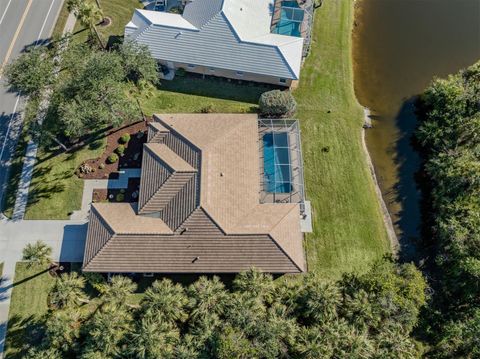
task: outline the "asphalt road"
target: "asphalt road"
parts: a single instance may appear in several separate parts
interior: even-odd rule
[[[64,0],[0,0],[0,68],[17,57],[30,46],[38,46],[47,41],[53,29]],[[21,114],[25,104],[25,100],[15,93],[9,92],[0,73],[0,204],[5,193],[7,177],[11,157],[13,153],[21,130],[22,118]]]

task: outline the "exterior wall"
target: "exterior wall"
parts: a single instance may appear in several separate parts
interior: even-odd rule
[[[234,79],[237,80],[250,81],[288,87],[292,86],[292,82],[299,82],[289,79],[285,79],[284,83],[280,82],[280,78],[276,77],[257,74],[253,73],[249,73],[243,72],[243,74],[239,74],[235,71],[228,70],[219,68],[209,67],[192,64],[173,62],[159,61],[162,64],[168,66],[173,64],[174,69],[182,68],[189,72],[200,74],[208,76],[214,76]],[[191,67],[188,65],[193,65],[196,67]]]

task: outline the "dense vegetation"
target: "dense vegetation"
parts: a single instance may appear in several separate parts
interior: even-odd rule
[[[26,53],[6,67],[5,75],[10,86],[15,90],[23,93],[33,99],[40,99],[48,88],[51,92],[50,102],[43,127],[33,127],[37,132],[42,132],[53,138],[64,137],[76,139],[108,126],[117,126],[141,118],[141,111],[134,95],[126,95],[134,89],[141,90],[158,81],[157,66],[146,48],[126,43],[110,51],[102,51],[95,46],[82,43],[66,45],[67,39],[63,39],[50,48],[42,47]]]
[[[202,277],[188,287],[173,283],[168,279],[157,280],[145,291],[139,304],[133,306],[128,299],[136,289],[136,284],[126,277],[116,276],[108,284],[98,274],[81,276],[74,272],[59,277],[48,298],[50,310],[43,323],[46,332],[41,346],[30,348],[28,358],[226,358],[412,358],[416,357],[418,350],[409,335],[416,323],[419,311],[424,304],[426,283],[418,270],[411,264],[398,266],[388,259],[377,262],[365,275],[346,275],[336,282],[326,282],[313,273],[293,279],[279,279],[275,281],[269,276],[253,270],[239,274],[229,289],[217,278]]]
[[[480,358],[480,161],[480,62],[456,75],[434,81],[421,97],[419,104],[419,113],[422,120],[417,135],[425,157],[424,169],[429,183],[427,194],[429,213],[428,223],[435,250],[435,267],[433,273],[435,294],[432,308],[426,321],[426,331],[435,344],[433,356],[441,358]]]

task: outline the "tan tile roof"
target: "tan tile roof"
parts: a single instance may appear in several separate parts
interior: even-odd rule
[[[147,143],[144,148],[148,150],[156,156],[159,161],[163,162],[172,169],[172,172],[196,172],[196,170],[180,157],[177,155],[164,144],[156,143]]]
[[[92,206],[108,225],[116,234],[173,234],[172,230],[160,219],[146,216],[141,216],[137,215],[135,205],[128,203],[94,203]]]
[[[84,262],[86,270],[114,271],[116,262],[118,271],[222,272],[235,272],[253,266],[272,272],[296,272],[306,270],[302,241],[303,235],[300,230],[300,210],[298,204],[259,204],[260,188],[258,126],[256,114],[176,114],[172,115],[155,115],[156,122],[151,123],[152,132],[148,138],[153,138],[155,131],[161,131],[166,137],[155,137],[161,143],[149,143],[144,148],[158,158],[158,162],[150,160],[149,165],[142,164],[142,189],[154,188],[162,166],[158,167],[158,163],[165,163],[169,168],[188,171],[197,170],[199,178],[199,194],[198,209],[194,210],[192,199],[197,196],[192,186],[188,191],[182,190],[181,197],[175,196],[179,184],[167,184],[170,204],[156,200],[160,218],[147,217],[152,221],[160,221],[162,227],[158,233],[152,223],[148,221],[142,224],[149,229],[139,233],[140,227],[133,223],[135,236],[115,236],[109,240],[103,251],[88,263]],[[129,246],[128,241],[136,241],[141,252],[148,247],[152,252],[148,263],[143,260],[146,269],[141,269],[142,264],[121,249]],[[112,215],[117,204],[111,204],[106,217],[101,210],[97,212],[109,226],[112,220],[123,218],[126,228],[135,220],[131,217],[139,217],[131,210],[128,218],[120,214]],[[206,248],[200,255],[206,260],[196,260],[196,265],[192,265],[190,251],[179,245],[190,235],[198,248]],[[171,173],[167,168],[161,180],[166,183]],[[158,246],[162,253],[168,253],[171,259],[155,254]],[[142,255],[149,256],[147,249]],[[243,253],[237,258],[235,253]],[[172,229],[176,234],[171,237]],[[165,249],[170,244],[172,249]]]

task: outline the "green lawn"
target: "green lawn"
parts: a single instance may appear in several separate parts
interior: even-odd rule
[[[210,77],[204,79],[195,76],[187,75],[184,77],[177,77],[172,81],[163,81],[150,97],[142,99],[142,107],[146,114],[150,115],[154,113],[195,113],[204,112],[233,113],[256,112],[259,97],[262,93],[271,89],[268,85],[248,83],[229,82],[225,79]]]
[[[40,151],[34,170],[33,178],[30,186],[28,204],[25,215],[25,219],[67,219],[72,211],[80,209],[83,189],[83,181],[75,176],[74,172],[83,161],[100,156],[104,149],[105,145],[105,140],[101,139],[94,142],[72,153],[65,153],[57,154],[45,151]]]
[[[97,26],[103,41],[107,44],[111,44],[119,41],[119,38],[123,36],[125,26],[130,20],[133,14],[135,8],[142,8],[143,6],[139,0],[103,0],[105,1],[100,1],[104,15],[112,20],[110,25],[105,27],[101,26]],[[77,21],[74,30],[75,38],[74,36],[75,41],[85,41],[88,36],[88,32],[84,30],[83,26]]]
[[[362,270],[373,260],[389,250],[389,243],[378,201],[374,191],[374,184],[368,169],[361,145],[361,127],[363,123],[363,112],[354,95],[353,84],[351,50],[351,30],[353,19],[353,0],[328,0],[316,12],[312,50],[302,70],[300,85],[294,92],[298,105],[298,117],[301,123],[303,155],[307,196],[312,202],[314,214],[314,233],[307,236],[306,246],[309,269],[318,271],[326,277],[335,278],[345,271]]]
[[[23,350],[27,349],[29,345],[38,344],[42,338],[42,316],[47,313],[47,297],[50,290],[54,284],[54,279],[45,271],[45,267],[34,266],[29,269],[25,263],[19,262],[16,266],[15,278],[9,314],[8,329],[6,343],[6,358],[21,358],[25,356]]]
[[[69,14],[67,7],[67,1],[64,1],[60,12],[58,16],[57,21],[54,28],[52,32],[52,37],[55,38],[61,37]]]

